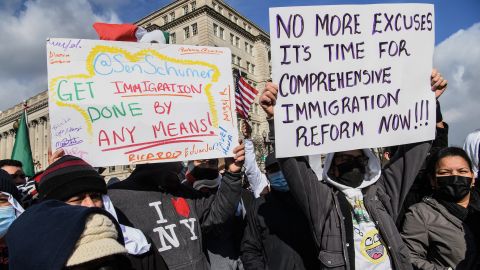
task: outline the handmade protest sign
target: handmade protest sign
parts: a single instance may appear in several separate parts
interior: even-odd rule
[[[230,61],[231,53],[228,48],[187,46],[71,39],[48,39],[47,46],[49,89],[49,105],[52,139],[52,149],[63,148],[66,153],[81,157],[94,166],[102,166],[213,158],[232,156],[234,146],[238,140],[237,125],[234,103],[234,89]]]
[[[433,139],[435,131],[435,99],[430,84],[434,43],[434,7],[428,4],[377,4],[370,5],[313,6],[270,8],[270,29],[273,81],[279,85],[278,99],[275,108],[275,129],[283,132],[276,132],[276,157],[298,156],[409,143]]]

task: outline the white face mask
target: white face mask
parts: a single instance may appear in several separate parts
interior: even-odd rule
[[[16,218],[15,210],[13,206],[3,206],[1,207],[0,208],[0,238],[3,238],[7,232],[10,226]]]

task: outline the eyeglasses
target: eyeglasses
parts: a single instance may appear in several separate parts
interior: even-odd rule
[[[347,154],[336,154],[334,158],[336,164],[340,164],[348,162],[357,162],[363,165],[367,165],[368,163],[369,158],[363,155],[357,156],[355,156]]]
[[[26,175],[23,173],[13,173],[15,174],[10,174],[10,176],[14,179],[18,177],[19,178],[26,178]]]
[[[66,201],[65,202],[69,204],[77,205],[81,205],[82,203],[87,197],[88,196],[93,203],[94,201],[94,203],[102,201],[102,194],[97,192],[86,192],[72,197]]]

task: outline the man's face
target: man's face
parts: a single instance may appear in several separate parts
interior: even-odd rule
[[[21,167],[6,165],[1,168],[11,175],[15,185],[21,185],[26,183],[25,173],[23,171]]]
[[[351,151],[336,152],[334,156],[331,169],[335,177],[339,177],[340,175],[340,171],[338,170],[338,166],[357,159],[357,160],[361,160],[362,162],[366,164],[368,162],[368,158],[366,158],[362,150],[349,150]]]
[[[102,194],[97,192],[85,192],[76,195],[66,200],[65,203],[72,205],[88,207],[96,207],[103,208],[103,205]]]

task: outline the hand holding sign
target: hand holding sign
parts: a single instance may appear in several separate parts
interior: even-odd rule
[[[444,92],[447,89],[448,81],[445,79],[443,77],[438,71],[437,69],[433,69],[432,71],[431,78],[431,82],[432,90],[433,92],[434,90],[436,99],[438,99]]]
[[[267,118],[272,118],[274,114],[274,108],[278,91],[278,87],[277,85],[272,83],[273,82],[267,82],[266,86],[260,98],[260,103],[263,109],[267,115]]]
[[[234,173],[240,173],[243,166],[245,158],[245,147],[243,143],[241,143],[233,149],[234,154],[234,158],[226,158],[225,161],[225,166],[229,172]]]

